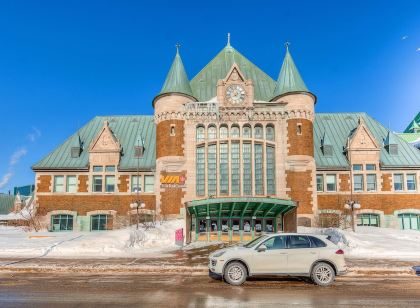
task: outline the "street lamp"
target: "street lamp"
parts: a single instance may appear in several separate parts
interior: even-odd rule
[[[346,209],[351,210],[351,217],[352,229],[354,233],[355,231],[355,222],[354,211],[358,209],[360,209],[361,205],[356,201],[351,200],[347,200],[344,206],[345,208]]]
[[[137,200],[130,204],[130,208],[134,209],[135,207],[136,211],[137,219],[137,224],[136,229],[139,229],[139,208],[143,209],[144,207],[145,209],[145,203],[139,200]]]

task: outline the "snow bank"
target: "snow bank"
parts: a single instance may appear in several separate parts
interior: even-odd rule
[[[71,258],[75,257],[80,258],[134,257],[141,256],[160,256],[164,253],[179,248],[175,244],[175,230],[183,227],[183,220],[173,220],[160,223],[156,223],[156,227],[147,230],[141,229],[137,232],[135,226],[129,228],[109,231],[83,232],[25,232],[22,228],[6,227],[0,227],[0,257],[50,257]],[[140,234],[140,241],[133,243],[133,234]]]
[[[420,232],[415,230],[402,230],[385,228],[369,227],[357,227],[356,233],[349,230],[344,230],[332,228],[324,229],[315,228],[299,227],[298,231],[304,233],[326,234],[331,236],[331,240],[339,245],[345,251],[346,257],[351,258],[393,259],[398,260],[420,260]]]

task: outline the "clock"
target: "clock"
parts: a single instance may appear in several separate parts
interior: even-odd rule
[[[236,105],[237,104],[241,104],[244,102],[246,94],[245,90],[242,86],[238,85],[231,85],[227,87],[226,92],[226,97],[228,101],[232,104]]]

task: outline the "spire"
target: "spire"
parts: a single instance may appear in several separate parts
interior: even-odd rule
[[[227,43],[226,47],[231,47],[230,40],[230,33],[228,33],[227,36]]]
[[[161,90],[160,94],[171,93],[182,93],[188,95],[193,96],[189,81],[185,70],[183,64],[179,51],[180,44],[176,44],[176,54],[170,69],[168,73],[164,84]]]
[[[276,85],[273,95],[275,97],[290,92],[309,92],[304,82],[301,77],[289,51],[289,47],[290,43],[286,41],[285,45],[286,49],[286,53]]]
[[[395,136],[392,132],[388,130],[387,136],[386,137],[384,141],[384,146],[386,147],[392,145],[396,145],[398,144]]]

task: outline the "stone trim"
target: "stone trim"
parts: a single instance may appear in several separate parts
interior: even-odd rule
[[[393,212],[395,216],[398,216],[400,214],[411,214],[409,213],[416,214],[420,214],[420,209],[416,209],[410,208],[408,209],[395,210],[394,212]]]

